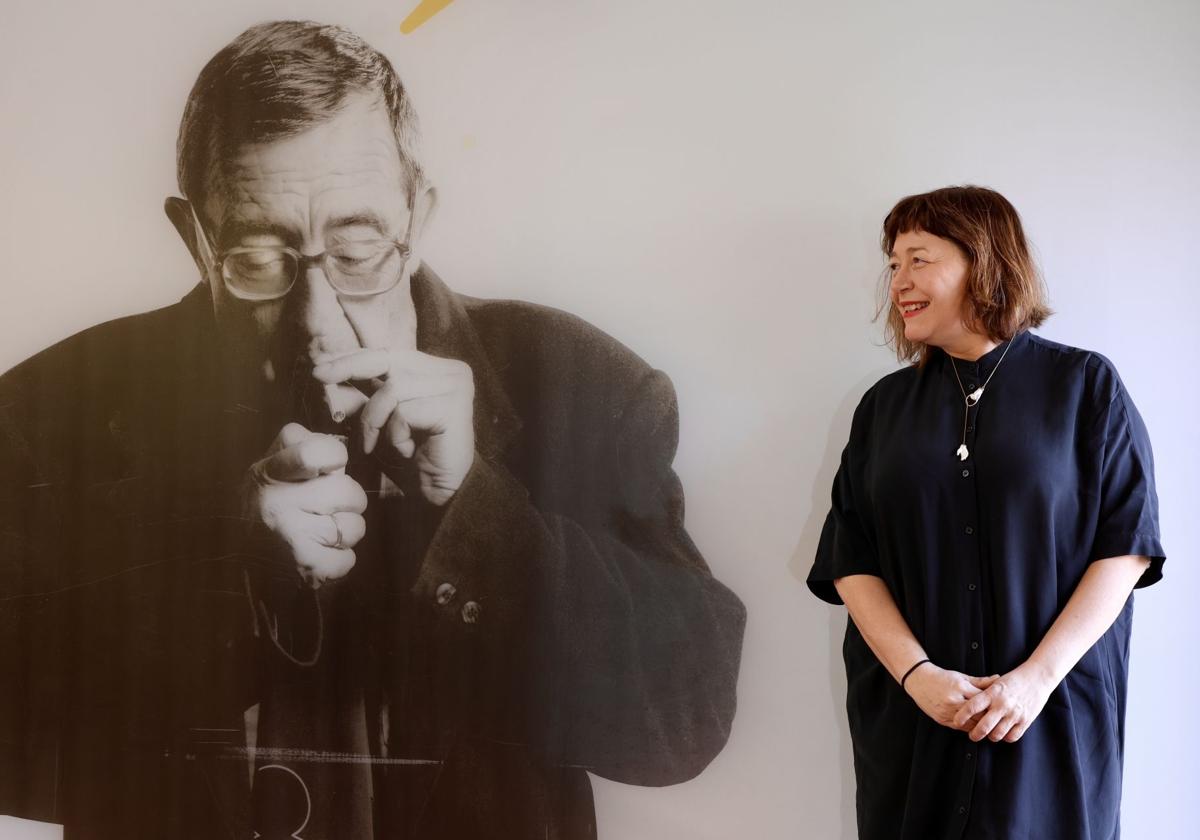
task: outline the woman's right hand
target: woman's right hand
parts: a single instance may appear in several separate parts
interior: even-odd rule
[[[967,720],[962,726],[956,726],[953,719],[963,703],[989,687],[998,679],[999,675],[976,677],[939,667],[928,661],[911,673],[905,682],[905,690],[927,716],[939,724],[957,730],[970,731],[977,721]]]

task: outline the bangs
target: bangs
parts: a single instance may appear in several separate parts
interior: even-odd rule
[[[885,255],[890,255],[898,236],[904,233],[920,230],[944,238],[954,240],[955,237],[947,235],[948,231],[944,220],[948,212],[953,212],[944,200],[939,200],[935,192],[905,197],[892,210],[885,219],[882,232],[881,247]]]

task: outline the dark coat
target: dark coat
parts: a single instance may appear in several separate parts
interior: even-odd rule
[[[226,395],[207,290],[200,286],[177,305],[88,329],[11,370],[0,384],[0,812],[67,824],[69,838],[248,838],[255,819],[263,837],[301,837],[584,838],[596,836],[588,771],[632,784],[665,785],[695,777],[722,747],[731,729],[745,610],[713,577],[683,528],[683,493],[671,466],[677,439],[677,406],[669,380],[612,339],[571,315],[524,303],[476,300],[451,293],[426,269],[413,276],[419,350],[466,361],[475,375],[476,460],[464,484],[445,509],[369,488],[368,532],[350,576],[315,593],[299,587],[288,568],[246,537],[234,489],[279,429]]]

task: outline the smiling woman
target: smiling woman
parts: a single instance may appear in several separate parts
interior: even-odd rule
[[[889,261],[887,331],[899,357],[915,364],[880,380],[865,394],[856,410],[808,586],[818,597],[849,609],[844,654],[848,680],[848,716],[854,749],[859,830],[862,838],[996,837],[1111,838],[1118,836],[1132,588],[1159,580],[1164,556],[1159,540],[1151,448],[1141,419],[1112,364],[1104,356],[1052,342],[1027,332],[1049,315],[1018,215],[1002,195],[976,187],[954,187],[904,199],[887,215],[881,240]]]

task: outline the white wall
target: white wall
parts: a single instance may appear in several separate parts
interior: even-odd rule
[[[58,338],[101,319],[171,302],[192,285],[194,269],[161,212],[162,197],[173,193],[173,138],[186,92],[205,59],[248,24],[271,17],[309,17],[345,23],[392,56],[423,114],[429,162],[443,199],[429,249],[431,265],[461,292],[537,300],[574,311],[606,329],[672,375],[680,395],[683,426],[678,466],[689,494],[688,525],[716,573],[741,595],[750,611],[736,725],[729,747],[693,782],[661,791],[596,782],[602,838],[852,838],[853,794],[839,649],[845,614],[814,600],[803,586],[851,409],[866,386],[895,366],[871,322],[878,224],[895,198],[945,184],[971,182],[997,187],[1021,209],[1047,274],[1057,314],[1041,332],[1054,339],[1101,350],[1116,362],[1146,421],[1156,447],[1164,539],[1170,556],[1164,582],[1138,597],[1128,724],[1124,824],[1129,838],[1188,836],[1200,762],[1193,707],[1197,695],[1198,585],[1196,357],[1200,212],[1200,7],[1193,0],[1130,2],[697,2],[693,0],[459,0],[409,36],[398,25],[415,3],[253,0],[145,5],[126,0],[68,8],[9,0],[0,19],[0,251],[3,255],[0,370]]]

